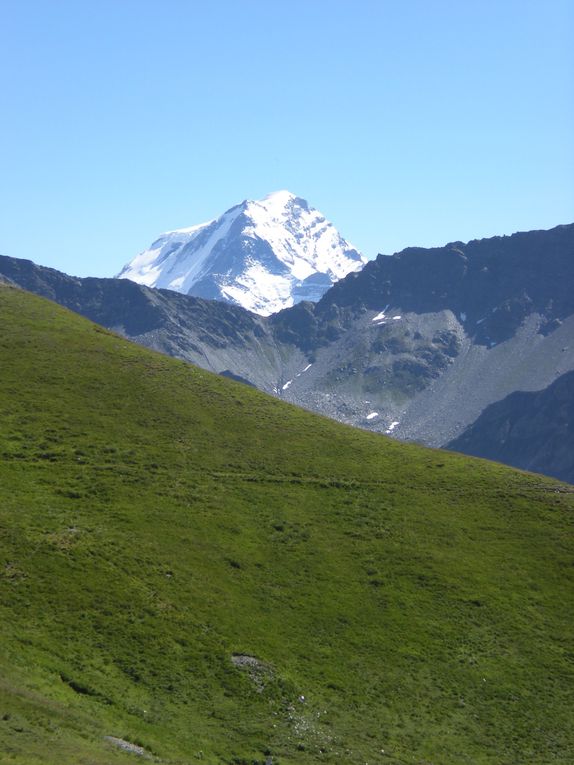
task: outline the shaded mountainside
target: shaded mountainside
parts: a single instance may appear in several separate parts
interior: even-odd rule
[[[544,318],[540,330],[548,334],[564,319],[574,313],[574,291],[570,288],[574,280],[574,224],[559,226],[547,231],[520,232],[512,235],[472,241],[468,243],[456,242],[440,248],[408,248],[391,257],[380,255],[358,274],[353,274],[337,283],[319,303],[315,312],[322,322],[337,309],[355,314],[366,309],[379,310],[387,303],[400,308],[403,312],[436,313],[447,310],[459,317],[466,332],[475,343],[489,345],[510,339],[529,314],[536,313]]]
[[[0,653],[0,751],[13,765],[103,765],[133,761],[129,748],[169,765],[202,761],[210,765],[348,763],[508,765],[518,762],[566,765],[574,760],[572,677],[572,619],[564,605],[572,590],[572,495],[564,485],[487,462],[404,444],[310,414],[253,389],[139,347],[41,298],[4,286],[0,290]]]
[[[574,484],[574,371],[560,377],[545,390],[530,393],[518,392],[488,407],[475,422],[457,439],[448,445],[449,449],[481,457],[485,457],[528,470],[554,476]]]
[[[140,286],[124,280],[78,280],[26,262],[0,257],[0,271],[22,287],[41,293],[140,343],[214,371],[234,375],[271,394],[346,423],[435,446],[444,446],[457,438],[491,405],[518,390],[531,391],[546,389],[557,378],[574,369],[574,224],[543,231],[536,231],[425,250],[412,247],[391,257],[382,256],[333,286],[316,305],[306,301],[264,319],[237,307]]]

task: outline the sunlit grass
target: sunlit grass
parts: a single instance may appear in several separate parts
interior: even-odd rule
[[[119,736],[169,763],[284,763],[572,763],[572,732],[572,496],[551,481],[478,460],[402,444],[315,416],[236,383],[142,349],[50,303],[14,289],[0,287],[0,652],[0,749],[7,764],[133,762],[135,756],[118,750],[103,737]],[[233,654],[248,654],[260,662],[257,672],[232,663]]]

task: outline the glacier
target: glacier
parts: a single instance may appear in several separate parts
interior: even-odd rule
[[[239,305],[252,312],[266,316],[305,300],[318,301],[331,285],[351,272],[360,270],[366,262],[365,257],[340,235],[332,223],[303,199],[283,190],[271,194],[258,201],[246,200],[228,210],[218,218],[201,224],[164,233],[147,249],[131,260],[117,276],[148,286],[169,289],[198,297],[222,300]]]

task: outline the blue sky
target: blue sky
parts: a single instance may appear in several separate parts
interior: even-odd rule
[[[284,188],[304,197],[333,221],[343,235],[370,257],[412,245],[428,246],[574,222],[574,2],[565,0],[211,0],[1,0],[0,90],[3,108],[0,123],[0,254],[26,258],[78,275],[112,275],[163,231],[211,219],[238,202]]]

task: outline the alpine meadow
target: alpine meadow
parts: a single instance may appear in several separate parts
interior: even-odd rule
[[[572,618],[574,490],[565,483],[474,458],[403,443],[313,414],[246,386],[134,344],[45,299],[6,284],[0,286],[0,608],[0,749],[5,765],[111,765],[144,760],[167,764],[306,765],[317,762],[380,765],[567,765],[574,761]]]

